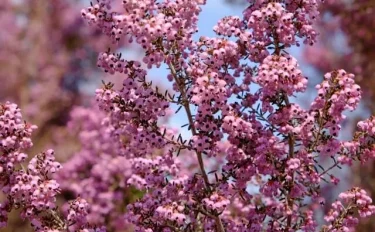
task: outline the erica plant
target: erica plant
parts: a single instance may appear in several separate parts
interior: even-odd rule
[[[228,16],[219,21],[214,29],[218,37],[202,37],[194,42],[193,35],[198,32],[197,23],[204,0],[123,0],[122,11],[113,11],[112,5],[122,2],[101,0],[81,12],[91,26],[97,27],[115,43],[124,39],[138,44],[144,49],[142,61],[125,60],[117,53],[104,52],[99,55],[98,65],[106,72],[123,76],[123,84],[120,88],[108,82],[95,92],[99,109],[78,109],[72,113],[71,128],[79,128],[82,148],[66,165],[57,176],[63,191],[71,191],[79,198],[69,205],[72,210],[59,219],[39,219],[47,229],[75,231],[85,228],[96,229],[103,224],[109,231],[131,230],[136,231],[219,231],[353,231],[360,217],[371,217],[375,209],[365,190],[354,187],[340,194],[322,223],[315,212],[324,204],[321,189],[323,183],[336,184],[340,180],[331,173],[336,169],[352,165],[355,160],[364,163],[375,156],[375,117],[359,122],[352,141],[338,140],[345,110],[353,111],[358,105],[361,95],[360,87],[354,83],[354,75],[341,70],[335,70],[324,75],[322,83],[317,86],[317,96],[308,108],[295,103],[295,94],[305,92],[307,79],[299,68],[298,61],[287,52],[288,48],[304,43],[312,46],[316,42],[317,34],[311,24],[319,16],[317,0],[250,1],[242,17]],[[24,137],[10,128],[9,120],[16,117],[3,110],[0,122],[4,164],[9,179],[14,178],[13,164],[17,159],[6,161],[20,146],[8,151],[7,145]],[[50,150],[30,162],[30,170],[15,169],[19,172],[42,176],[42,181],[49,180],[44,167],[55,169]],[[173,90],[163,92],[147,78],[147,69],[162,68],[162,64],[169,68],[165,79],[173,83]],[[176,117],[178,110],[186,114],[186,123],[182,126],[189,132],[189,136],[179,134],[163,121],[166,117]],[[36,212],[54,216],[55,205],[44,204]],[[4,191],[12,200],[13,194],[7,189],[16,187],[17,182],[4,182]],[[21,207],[28,209],[28,194],[19,196]],[[57,194],[58,184],[54,182],[52,189],[45,190],[53,197]],[[331,157],[332,163],[320,163],[321,157]],[[137,201],[129,200],[129,194],[137,194]],[[38,169],[34,162],[47,163]],[[41,192],[36,193],[44,197],[50,196]],[[4,209],[11,209],[7,204]]]
[[[363,101],[368,111],[375,113],[374,101],[375,97],[374,85],[375,81],[373,60],[375,59],[375,50],[371,49],[374,45],[374,30],[375,4],[371,1],[356,0],[354,1],[326,1],[326,3],[321,5],[320,11],[323,16],[319,19],[318,25],[319,37],[318,45],[305,50],[304,57],[316,70],[322,73],[337,67],[344,67],[347,71],[355,73],[358,84],[362,87],[363,95]],[[371,197],[375,197],[375,190],[373,185],[374,171],[374,160],[363,166],[356,165],[353,171],[355,175],[351,175],[351,181],[367,188]],[[363,220],[357,228],[358,231],[371,231],[375,230],[375,225],[372,220]],[[341,43],[338,47],[336,42],[340,39],[346,41]],[[359,120],[358,118],[351,116],[352,119]]]
[[[25,149],[29,148],[33,145],[30,138],[32,133],[37,127],[27,123],[22,120],[22,116],[17,105],[8,102],[0,105],[0,150],[1,154],[0,161],[0,184],[2,191],[7,197],[0,204],[0,227],[6,227],[8,213],[13,210],[20,209],[20,214],[21,218],[29,220],[35,231],[61,231],[68,230],[70,226],[74,225],[76,229],[84,229],[87,225],[85,218],[87,211],[87,204],[85,200],[79,198],[69,203],[70,205],[66,218],[60,216],[56,202],[56,195],[60,192],[59,184],[51,177],[54,173],[61,169],[60,163],[56,162],[54,156],[54,151],[50,149],[35,156],[26,165],[27,154],[23,153]],[[85,231],[89,231],[86,227]]]

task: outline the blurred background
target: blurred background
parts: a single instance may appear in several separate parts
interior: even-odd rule
[[[95,66],[98,53],[107,50],[122,51],[125,58],[137,59],[138,48],[123,42],[113,45],[98,31],[84,23],[80,14],[81,9],[89,5],[89,1],[69,0],[0,0],[0,102],[11,101],[17,103],[21,108],[25,119],[39,128],[33,136],[34,147],[28,152],[31,156],[47,148],[54,148],[60,161],[68,160],[82,146],[77,139],[77,132],[69,131],[66,126],[69,121],[71,111],[79,106],[90,106],[94,98],[95,89],[101,86],[101,80],[122,83],[122,76],[107,75]],[[375,0],[347,0],[340,1],[326,0],[321,10],[322,16],[316,25],[319,29],[320,35],[318,39],[319,43],[312,47],[292,48],[289,52],[298,59],[305,75],[309,77],[310,87],[308,94],[298,100],[307,107],[315,96],[314,86],[320,82],[324,73],[334,69],[344,69],[355,74],[364,92],[364,96],[360,109],[348,115],[342,135],[342,139],[349,139],[357,121],[375,113],[375,55]],[[220,18],[230,15],[240,15],[248,2],[244,0],[208,0],[202,11],[199,24],[200,32],[194,37],[198,39],[201,35],[214,36],[212,28]],[[347,183],[361,186],[370,191],[375,199],[375,162],[360,167],[356,166],[351,170],[344,170],[340,175],[346,180],[338,187],[325,192],[327,199],[334,200],[339,190],[344,190]],[[149,70],[151,78],[165,88],[170,88],[170,83],[164,82],[167,72],[165,68]],[[8,228],[0,231],[31,231],[29,227],[17,217],[11,217]],[[375,222],[368,220],[361,223],[358,231],[375,231]],[[175,117],[169,123],[178,127],[182,124],[183,118]]]

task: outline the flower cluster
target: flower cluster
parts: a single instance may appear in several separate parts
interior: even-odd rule
[[[27,158],[21,154],[14,155],[13,151],[30,148],[33,144],[31,140],[31,134],[37,127],[34,125],[27,124],[22,120],[22,116],[20,110],[17,105],[7,102],[6,104],[0,105],[0,140],[1,138],[0,151],[2,153],[7,154],[7,156],[2,156],[2,163],[7,163],[6,159],[15,158],[14,162],[15,161],[21,162]]]
[[[272,56],[267,56],[263,61],[259,68],[259,72],[257,77],[256,77],[255,81],[261,88],[262,86],[261,93],[263,98],[266,99],[276,96],[278,92],[284,93],[290,96],[294,93],[299,92],[305,92],[307,84],[307,79],[302,74],[301,70],[299,70],[297,60],[290,55],[286,55],[278,56],[274,55]]]
[[[335,231],[333,232],[342,231],[349,231],[355,227],[358,223],[358,219],[352,216],[356,211],[362,217],[367,217],[373,215],[375,211],[375,206],[371,204],[372,200],[365,191],[356,187],[344,192],[339,195],[339,200],[334,202],[332,205],[332,208],[324,218],[330,225],[323,227],[323,231]]]
[[[373,137],[366,123],[359,124],[360,130],[351,142],[341,142],[338,138],[341,124],[344,118],[343,111],[356,109],[362,92],[354,82],[353,75],[339,69],[327,74],[323,82],[317,86],[318,96],[306,110],[291,101],[295,93],[305,92],[307,81],[299,67],[297,60],[287,53],[285,49],[298,43],[299,37],[309,44],[315,43],[317,34],[311,24],[318,15],[318,4],[316,0],[293,1],[254,1],[244,12],[243,18],[228,16],[218,22],[214,29],[219,37],[211,38],[203,36],[196,42],[192,38],[197,29],[196,25],[201,6],[205,1],[168,0],[162,1],[122,1],[123,10],[112,10],[110,1],[100,1],[82,12],[83,17],[98,27],[114,41],[118,41],[125,37],[141,45],[144,50],[143,63],[149,68],[165,64],[170,72],[165,78],[173,84],[173,94],[167,91],[163,94],[152,83],[147,81],[147,71],[141,68],[142,63],[121,59],[121,54],[101,53],[97,64],[110,74],[119,73],[124,76],[123,87],[118,91],[110,83],[97,90],[96,95],[99,107],[106,116],[101,121],[105,133],[92,133],[101,141],[100,135],[114,146],[113,159],[120,154],[130,165],[130,172],[122,176],[128,185],[143,191],[142,197],[127,205],[124,217],[125,222],[134,225],[135,231],[246,231],[315,231],[317,226],[312,207],[306,206],[307,199],[318,199],[321,195],[321,183],[328,176],[334,184],[339,180],[332,175],[333,168],[369,157],[368,153],[374,152]],[[185,112],[187,119],[186,127],[191,134],[187,139],[159,123],[173,104]],[[325,156],[331,156],[333,160],[332,166],[324,168],[318,159]],[[259,191],[254,193],[249,191],[250,184],[258,187]],[[256,92],[252,92],[250,85],[261,87]],[[372,210],[358,216],[365,217],[372,215]],[[192,161],[193,165],[181,163],[181,159]],[[236,42],[226,37],[236,37]],[[95,168],[88,167],[93,172]]]
[[[36,126],[30,125],[23,121],[20,110],[17,105],[8,102],[0,105],[0,171],[1,175],[0,180],[0,188],[6,198],[0,205],[0,223],[1,227],[6,226],[7,218],[8,213],[14,209],[20,209],[22,218],[30,221],[35,231],[53,231],[66,230],[71,231],[70,224],[81,224],[76,227],[78,230],[91,228],[85,223],[81,223],[84,217],[73,217],[69,214],[68,219],[69,223],[58,214],[56,198],[60,191],[60,186],[51,176],[62,168],[59,162],[55,161],[54,153],[51,149],[37,155],[31,159],[26,167],[24,165],[27,156],[23,151],[32,146],[31,135],[32,131],[36,129]],[[76,211],[77,214],[82,214],[84,209],[79,207]]]
[[[245,17],[248,16],[248,28],[254,29],[254,35],[257,39],[267,41],[270,37],[287,46],[296,44],[295,36],[304,37],[304,43],[313,44],[316,40],[316,36],[317,34],[312,27],[312,22],[319,13],[317,10],[318,3],[314,0],[307,0],[300,3],[293,1],[285,1],[285,5],[280,2],[265,1],[261,3],[260,2],[249,8],[245,13]],[[259,7],[260,4],[264,6]]]
[[[363,121],[359,121],[357,125],[357,130],[354,136],[353,141],[346,142],[344,143],[348,151],[352,153],[354,157],[349,156],[345,157],[341,156],[340,158],[342,162],[351,164],[351,158],[357,158],[363,163],[375,157],[375,145],[374,147],[375,141],[375,119],[373,116],[368,119]],[[359,158],[358,154],[362,154]]]
[[[164,54],[159,48],[171,48],[175,42],[180,46],[188,48],[190,43],[185,43],[186,39],[191,42],[193,33],[197,31],[196,25],[198,18],[197,16],[200,11],[199,5],[205,4],[205,0],[194,0],[192,1],[184,0],[176,2],[174,1],[165,1],[158,3],[152,0],[136,1],[123,1],[123,12],[112,12],[108,6],[107,1],[97,1],[100,2],[82,11],[83,17],[93,24],[97,25],[103,32],[111,37],[114,41],[118,41],[126,35],[130,36],[129,42],[134,40],[144,48],[149,51],[149,55],[142,60],[148,65],[149,69],[154,65],[160,66],[162,62],[166,59]],[[158,41],[164,44],[162,46],[158,45]],[[159,40],[161,36],[166,40]]]
[[[375,25],[374,23],[375,9],[374,5],[366,1],[356,0],[350,2],[342,1],[325,1],[325,3],[320,9],[323,15],[329,15],[333,17],[322,17],[316,27],[319,32],[318,46],[310,47],[304,50],[303,58],[317,70],[322,73],[326,72],[334,67],[345,67],[346,71],[354,73],[356,76],[355,81],[362,87],[363,93],[363,104],[373,115],[374,111],[373,103],[375,98],[374,89],[374,81],[375,67],[372,65],[375,58],[375,51],[370,48],[374,46],[373,34]],[[375,175],[371,163],[367,162],[367,159],[360,159],[368,165],[355,166],[353,171],[355,184],[365,187],[371,196],[375,196],[375,189],[371,184]],[[361,231],[371,231],[374,226],[374,220],[366,220],[360,222],[356,230]],[[357,121],[356,117],[350,116],[346,125],[346,129],[350,130]],[[340,43],[340,46],[331,42],[339,38],[345,38],[346,43]],[[362,121],[366,115],[359,113],[358,116]],[[346,50],[345,55],[339,52]]]
[[[60,173],[61,165],[55,161],[53,150],[48,150],[32,158],[26,167],[22,164],[28,156],[23,151],[32,146],[30,135],[37,128],[24,122],[17,106],[9,103],[0,106],[0,186],[7,199],[0,204],[0,225],[5,226],[8,213],[13,209],[20,209],[22,218],[28,219],[36,231],[105,231],[103,224],[110,230],[121,231],[132,225],[135,231],[205,231],[209,232],[278,231],[317,231],[318,224],[313,212],[315,204],[307,202],[322,198],[322,181],[337,183],[339,179],[333,176],[333,170],[358,160],[365,162],[374,157],[374,118],[360,122],[352,140],[343,142],[338,139],[345,110],[354,110],[358,105],[362,91],[354,82],[354,75],[341,70],[335,70],[326,74],[322,83],[317,86],[318,95],[307,110],[293,102],[294,94],[304,92],[308,83],[296,60],[285,50],[302,38],[307,44],[314,44],[317,34],[312,27],[312,22],[319,14],[317,0],[253,1],[243,13],[243,17],[229,16],[219,21],[214,30],[219,37],[210,38],[203,36],[197,41],[192,40],[197,30],[197,22],[204,0],[123,0],[120,9],[110,0],[99,0],[82,12],[82,16],[97,27],[115,43],[125,38],[140,44],[144,52],[141,62],[122,59],[120,54],[105,52],[99,55],[97,65],[110,74],[120,74],[124,79],[118,91],[112,83],[106,83],[96,91],[97,109],[76,108],[71,114],[69,129],[77,134],[82,147],[66,163]],[[322,227],[322,231],[350,230],[359,220],[352,213],[357,210],[359,217],[369,217],[375,213],[374,206],[364,190],[354,188],[339,195],[339,199],[325,218],[329,225]],[[149,68],[167,65],[169,72],[165,79],[173,83],[173,90],[162,93],[159,88],[147,80],[147,70],[141,68],[143,64]],[[173,105],[186,114],[188,136],[179,134],[177,130],[163,125]],[[64,206],[66,217],[59,216],[56,197],[61,193],[70,202]],[[325,157],[332,157],[332,164],[322,166],[320,160]]]

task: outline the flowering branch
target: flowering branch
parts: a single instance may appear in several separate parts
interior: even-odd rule
[[[71,224],[76,224],[77,231],[85,229],[93,228],[86,224],[85,217],[88,206],[86,202],[82,199],[76,199],[78,207],[70,207],[69,214],[66,219],[59,215],[56,203],[56,197],[60,192],[59,184],[52,178],[52,174],[61,169],[61,164],[55,161],[53,150],[48,150],[32,158],[26,167],[22,164],[27,160],[27,155],[21,151],[32,147],[31,134],[37,127],[33,125],[23,122],[21,113],[17,105],[8,102],[4,104],[0,104],[0,171],[1,175],[0,182],[1,191],[6,195],[6,200],[0,204],[0,227],[6,226],[8,213],[14,209],[20,209],[22,218],[30,221],[35,231],[51,231],[64,230],[71,231]],[[72,217],[72,215],[80,215],[80,217]]]

